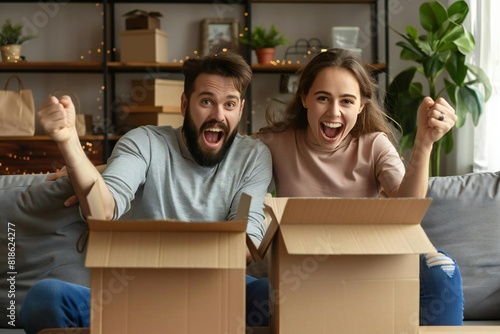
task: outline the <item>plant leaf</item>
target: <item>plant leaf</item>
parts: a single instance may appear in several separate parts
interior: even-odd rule
[[[491,96],[492,92],[492,86],[488,76],[487,75],[485,71],[481,68],[477,66],[470,64],[467,65],[471,73],[475,75],[477,81],[483,85],[484,89],[485,102],[486,101],[488,101]]]
[[[442,144],[444,148],[444,150],[446,154],[450,153],[453,149],[454,145],[453,135],[453,131],[450,130],[441,138]]]
[[[465,64],[466,56],[459,52],[452,52],[450,58],[446,64],[446,69],[450,77],[454,82],[458,86],[463,86],[466,77],[468,72],[468,68]]]
[[[463,23],[469,11],[469,9],[468,4],[464,1],[457,1],[450,5],[448,9],[448,14],[449,20],[459,25]]]
[[[420,23],[425,30],[429,32],[437,32],[443,23],[448,20],[448,14],[444,6],[440,2],[436,1],[429,1],[431,2],[426,2],[421,5],[419,10],[420,14]]]
[[[439,46],[435,50],[439,52],[447,50],[456,50],[458,49],[456,43],[455,45],[455,40],[459,39],[460,38],[465,34],[464,27],[460,25],[450,24],[451,29],[444,33],[440,39]]]
[[[456,127],[459,128],[463,126],[467,117],[467,113],[471,114],[474,125],[477,126],[480,116],[484,107],[484,99],[482,95],[479,90],[474,87],[470,87],[466,86],[462,87],[455,86],[454,88],[447,86],[447,90],[449,94],[453,92],[455,108],[457,117]],[[450,84],[449,80],[447,84]]]
[[[400,53],[400,58],[404,60],[408,60],[415,61],[420,63],[424,58],[420,52],[410,46],[410,45],[403,42],[399,42],[401,43],[397,45],[403,48],[402,49]]]
[[[424,60],[423,65],[424,75],[430,80],[434,81],[445,68],[445,64],[440,60],[439,55],[434,55]]]
[[[468,54],[472,52],[474,50],[475,46],[475,41],[473,35],[464,29],[464,35],[454,40],[455,45],[458,47],[459,51],[463,53],[464,54]]]

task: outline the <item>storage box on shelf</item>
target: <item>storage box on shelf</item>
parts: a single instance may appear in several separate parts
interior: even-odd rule
[[[181,96],[184,90],[184,80],[158,79],[148,79],[146,80],[132,80],[132,97],[134,102],[141,106],[161,106],[180,111]]]
[[[132,101],[129,106],[122,106],[116,116],[116,125],[120,133],[124,133],[133,128],[143,125],[170,125],[177,128],[183,124],[183,117],[180,106],[181,102],[181,98],[184,88],[184,80],[156,79],[148,79],[146,80],[132,80]]]
[[[125,14],[126,17],[125,22],[125,26],[126,30],[147,29],[161,29],[161,22],[159,18],[161,14],[157,12],[148,12],[140,10],[135,10]]]
[[[129,30],[125,31],[120,34],[120,58],[121,62],[168,62],[168,48],[167,33],[158,29],[142,29],[138,30]]]

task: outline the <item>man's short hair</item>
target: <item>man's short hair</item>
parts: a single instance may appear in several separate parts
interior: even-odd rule
[[[252,70],[248,64],[242,56],[233,52],[230,51],[226,52],[214,53],[198,59],[189,59],[184,62],[182,71],[185,77],[184,86],[184,92],[188,101],[194,89],[194,83],[196,79],[201,73],[212,74],[232,78],[236,89],[243,97],[252,78]]]

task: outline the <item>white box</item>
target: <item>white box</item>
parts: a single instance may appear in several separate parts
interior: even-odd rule
[[[131,30],[125,31],[120,34],[121,56],[121,62],[168,62],[167,33],[158,29],[149,29],[147,30]]]
[[[331,44],[333,48],[353,49],[357,48],[359,32],[359,27],[353,26],[338,26],[332,27],[331,36]]]

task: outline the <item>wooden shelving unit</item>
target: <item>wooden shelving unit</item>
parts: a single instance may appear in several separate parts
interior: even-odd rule
[[[120,73],[144,73],[153,68],[155,73],[180,73],[182,69],[182,62],[158,63],[125,63],[115,60],[115,53],[103,52],[101,61],[64,61],[44,62],[30,61],[15,63],[0,62],[0,72],[15,73],[90,73],[102,75],[102,87],[104,87],[102,117],[104,121],[104,128],[107,129],[110,124],[115,107],[111,101],[115,101],[115,76]],[[22,150],[33,151],[33,149],[57,156],[49,136],[35,136],[33,137],[0,137],[0,174],[5,173],[5,163],[1,161],[5,155],[17,151],[17,156],[21,156]],[[349,4],[358,3],[372,6],[372,20],[378,20],[377,13],[378,0],[316,0],[310,1],[286,0],[242,0],[237,3],[246,12],[244,26],[251,29],[252,23],[252,3],[258,4],[269,3],[312,3]],[[103,17],[103,50],[114,50],[116,35],[114,25],[115,16],[114,9],[115,4],[124,3],[143,3],[138,1],[124,0],[103,0],[97,2],[102,5]],[[99,164],[104,162],[110,154],[113,144],[120,137],[105,133],[101,135],[82,136],[82,145],[88,142],[99,149],[93,151],[93,161]],[[251,64],[254,73],[273,74],[296,74],[302,65],[280,62],[268,65]],[[375,76],[387,71],[387,65],[378,62],[378,43],[372,43],[374,64],[366,65]],[[178,0],[172,1],[151,0],[144,3],[201,4],[213,3],[213,1]],[[252,112],[248,110],[244,120],[249,134],[252,130]],[[20,168],[22,160],[18,160],[19,164],[10,169],[9,173],[14,170],[18,172],[25,173],[30,171]],[[247,59],[251,59],[252,51],[248,47],[244,55]],[[252,91],[251,86],[247,95],[247,100],[252,100]],[[73,3],[95,3],[95,1],[73,1]],[[20,0],[15,2],[30,3],[37,3],[33,1]],[[55,164],[48,164],[54,169]],[[380,32],[375,32],[375,36]]]

